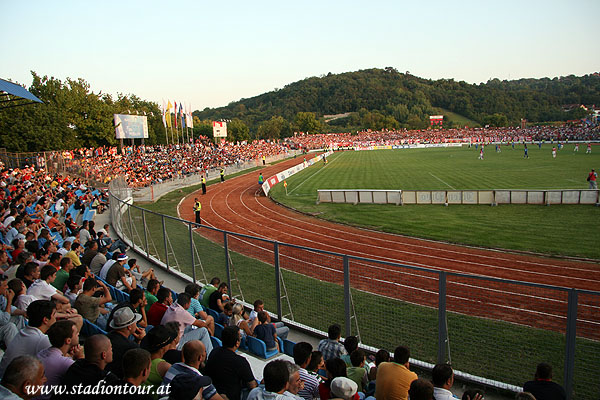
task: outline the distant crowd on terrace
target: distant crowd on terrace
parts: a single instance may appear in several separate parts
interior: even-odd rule
[[[427,130],[365,131],[356,133],[314,134],[307,135],[299,133],[282,141],[271,141],[257,140],[250,142],[235,143],[227,142],[216,144],[204,137],[197,140],[192,144],[144,146],[127,146],[119,150],[115,147],[84,148],[54,153],[65,160],[67,172],[82,174],[96,182],[107,183],[116,176],[123,176],[131,187],[144,187],[174,178],[179,178],[192,174],[206,173],[211,170],[225,168],[254,160],[258,162],[263,158],[288,153],[291,148],[299,148],[305,151],[330,147],[339,148],[364,147],[378,145],[396,145],[422,143],[461,143],[499,141],[505,142],[534,141],[567,141],[571,140],[588,141],[600,139],[600,128],[566,127],[533,127],[524,129],[510,128]]]
[[[216,145],[207,140],[198,140],[193,144],[160,145],[152,146],[126,146],[119,152],[116,147],[102,147],[94,149],[81,149],[61,152],[61,156],[67,160],[67,171],[85,173],[88,178],[98,182],[107,183],[116,176],[124,176],[131,187],[141,187],[192,174],[204,173],[214,169],[225,168],[252,160],[258,160],[263,156],[268,157],[287,153],[289,147],[274,142],[256,141],[249,143],[234,143],[226,142],[222,144]]]
[[[347,148],[352,147],[363,147],[381,145],[396,145],[422,143],[464,143],[488,141],[517,142],[524,140],[537,142],[542,141],[548,142],[555,141],[585,141],[600,140],[600,129],[585,127],[541,127],[521,128],[454,129],[402,130],[364,131],[355,134],[347,133],[320,134],[314,135],[300,135],[293,138],[294,143],[307,150],[324,148],[334,146]]]

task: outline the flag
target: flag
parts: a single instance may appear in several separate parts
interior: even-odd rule
[[[180,112],[181,124],[182,128],[186,128],[185,117],[184,108],[183,110],[183,105],[184,104],[180,103],[180,107],[179,108]]]
[[[190,104],[187,104],[186,107],[187,111],[186,114],[187,122],[187,126],[193,129],[193,120],[192,109]]]
[[[162,99],[162,106],[161,110],[162,114],[162,121],[165,128],[167,127],[165,114],[166,112],[166,105],[164,99]]]
[[[171,111],[172,105],[169,99],[165,114],[167,125],[170,129],[172,126],[171,115]]]

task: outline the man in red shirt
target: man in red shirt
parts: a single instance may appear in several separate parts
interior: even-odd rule
[[[161,287],[158,291],[156,296],[158,300],[151,306],[147,314],[147,321],[149,325],[157,326],[161,324],[161,321],[165,313],[168,308],[173,302],[171,291],[165,287]]]

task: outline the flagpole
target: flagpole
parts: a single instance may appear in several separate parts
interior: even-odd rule
[[[174,142],[173,128],[172,125],[173,125],[171,122],[170,129],[171,127],[171,131],[172,143],[170,144],[174,144],[175,140]],[[169,118],[171,118],[171,115],[169,111]]]

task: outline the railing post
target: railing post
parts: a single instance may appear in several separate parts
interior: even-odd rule
[[[133,231],[133,227],[131,215],[131,205],[128,204],[127,210],[128,214],[130,232],[130,239],[133,247],[135,248],[135,244]]]
[[[228,288],[230,298],[233,298],[232,294],[231,279],[230,266],[228,248],[228,239],[227,232],[225,231],[223,232],[224,236],[224,240],[225,260],[226,273]]]
[[[168,271],[169,269],[169,259],[168,254],[167,237],[167,233],[165,219],[164,215],[161,215],[162,220],[163,236],[165,255],[165,262],[167,269]]]
[[[278,318],[281,322],[282,318],[281,293],[280,271],[279,256],[279,245],[276,241],[274,244],[274,255],[275,277],[276,288],[277,308],[277,312]]]
[[[445,363],[446,361],[447,328],[446,321],[446,279],[447,277],[446,272],[443,271],[439,273],[439,289],[438,312],[438,350],[437,363]]]
[[[578,298],[578,292],[574,289],[570,289],[568,292],[568,308],[566,332],[565,359],[564,370],[564,379],[563,381],[567,400],[572,399],[573,384],[574,376],[575,354],[576,342],[576,330]]]
[[[193,282],[196,283],[195,259],[194,250],[193,235],[193,231],[192,224],[190,221],[188,225],[189,229],[190,249],[191,253],[192,273]]]
[[[343,255],[344,280],[344,297],[345,319],[345,337],[351,336],[351,317],[350,286],[349,263],[349,259],[347,255]]]
[[[149,257],[150,257],[148,241],[147,228],[146,220],[145,215],[145,211],[146,210],[142,209],[142,218],[144,234],[144,240],[145,250],[148,258]]]

